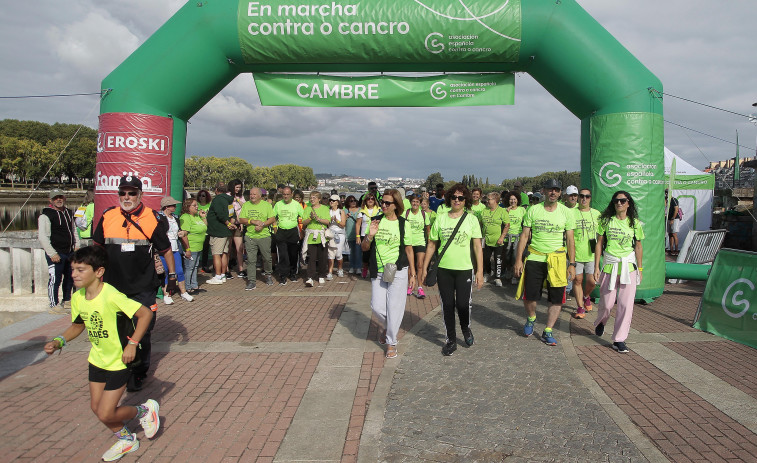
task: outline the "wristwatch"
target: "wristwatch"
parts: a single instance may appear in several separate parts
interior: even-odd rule
[[[576,267],[577,264],[574,262],[569,263],[570,266]]]

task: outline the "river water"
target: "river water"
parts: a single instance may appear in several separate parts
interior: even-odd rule
[[[33,230],[37,230],[37,219],[43,208],[49,204],[49,200],[42,198],[31,198],[24,205],[25,198],[9,198],[0,198],[0,232],[5,231],[12,231]],[[68,208],[74,210],[80,205],[82,198],[68,198],[66,205]]]

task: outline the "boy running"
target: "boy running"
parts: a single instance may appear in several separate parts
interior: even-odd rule
[[[72,295],[71,304],[72,323],[62,334],[45,344],[44,349],[48,355],[64,347],[68,341],[73,340],[86,329],[92,345],[89,356],[89,386],[91,398],[91,409],[101,421],[114,433],[118,440],[101,458],[105,461],[112,461],[139,449],[139,442],[134,434],[125,427],[123,423],[137,416],[148,438],[154,437],[160,424],[158,403],[152,399],[136,407],[118,405],[130,374],[128,364],[136,358],[137,346],[147,330],[153,315],[150,309],[130,299],[102,280],[107,262],[107,255],[103,247],[91,246],[77,250],[71,259],[73,282],[78,290]],[[130,319],[137,315],[138,322],[131,337],[119,328],[119,311],[129,324],[133,323]]]

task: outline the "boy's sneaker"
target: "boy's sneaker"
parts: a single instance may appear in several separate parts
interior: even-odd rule
[[[219,276],[217,275],[207,280],[206,284],[216,285],[220,285],[224,283],[224,280]]]
[[[313,287],[314,283],[313,279],[309,278],[305,281],[305,286],[309,287]]]
[[[266,284],[270,286],[274,284],[273,279],[271,275],[266,275]]]
[[[578,319],[582,319],[585,317],[586,313],[585,309],[582,307],[578,307],[575,313],[573,314],[574,318]]]
[[[230,280],[234,278],[231,272],[229,270],[225,275],[225,279],[226,279]]]
[[[326,284],[325,283],[325,279],[323,278],[319,278],[318,280],[320,285]]]
[[[467,329],[462,332],[465,342],[465,344],[469,347],[471,347],[474,343],[474,337],[471,330]]]
[[[148,399],[143,405],[148,410],[146,415],[139,419],[141,425],[145,433],[145,436],[150,439],[155,436],[160,426],[159,410],[159,406],[158,402],[152,399]]]
[[[254,290],[256,287],[256,281],[254,280],[249,280],[245,288],[246,291]]]
[[[107,462],[116,460],[127,454],[138,450],[139,446],[139,442],[136,437],[136,434],[132,434],[130,439],[117,439],[116,443],[102,455],[102,460]]]
[[[618,351],[620,353],[627,353],[630,351],[629,350],[626,345],[625,342],[614,342],[612,346],[614,350]]]
[[[332,273],[328,273],[326,276],[326,280],[330,281],[333,280],[333,275]]]
[[[442,350],[442,354],[445,356],[451,356],[457,348],[456,342],[454,341],[450,341],[452,342],[448,342],[443,346]]]
[[[497,278],[498,279],[494,279],[494,283],[496,287],[502,287],[503,285],[501,280]]]
[[[418,287],[417,294],[417,298],[422,299],[423,299],[427,296],[426,295],[422,287]]]
[[[550,346],[556,346],[557,344],[556,340],[553,336],[551,330],[550,332],[544,331],[541,337],[542,341],[546,344]]]
[[[585,310],[588,312],[592,310],[593,309],[592,304],[591,297],[589,296],[585,296],[583,299]]]
[[[407,295],[409,296],[413,294],[413,291],[411,286],[410,285],[407,289]]]
[[[341,278],[342,277],[344,277],[344,273],[343,269],[338,269],[337,274],[337,276]]]
[[[181,298],[182,298],[187,301],[190,302],[194,301],[194,298],[187,292],[183,292],[185,293],[181,293]]]
[[[163,300],[164,304],[169,305],[175,304],[174,303],[173,298],[167,295],[164,295]]]
[[[595,335],[596,335],[600,337],[603,335],[605,326],[604,325],[603,323],[599,323],[595,328]]]
[[[532,321],[527,319],[526,323],[525,323],[523,331],[525,336],[527,337],[532,335],[534,330],[535,320]]]
[[[245,271],[242,271],[238,272],[237,276],[241,278],[246,278],[247,276],[247,272]]]

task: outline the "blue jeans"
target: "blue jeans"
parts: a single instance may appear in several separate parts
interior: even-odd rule
[[[198,270],[201,263],[201,257],[202,251],[193,252],[190,258],[184,258],[183,261],[184,265],[185,283],[187,291],[199,288],[197,277]]]
[[[180,251],[175,251],[173,252],[175,267],[175,271],[177,279],[177,283],[185,281],[185,277],[182,262],[182,257]],[[168,267],[165,259],[162,254],[160,257],[164,268],[166,270],[164,282],[164,285],[167,285],[168,281]]]
[[[358,271],[362,270],[362,250],[359,244],[358,246],[356,242],[357,241],[353,240],[348,242],[349,246],[349,260],[350,268]]]

